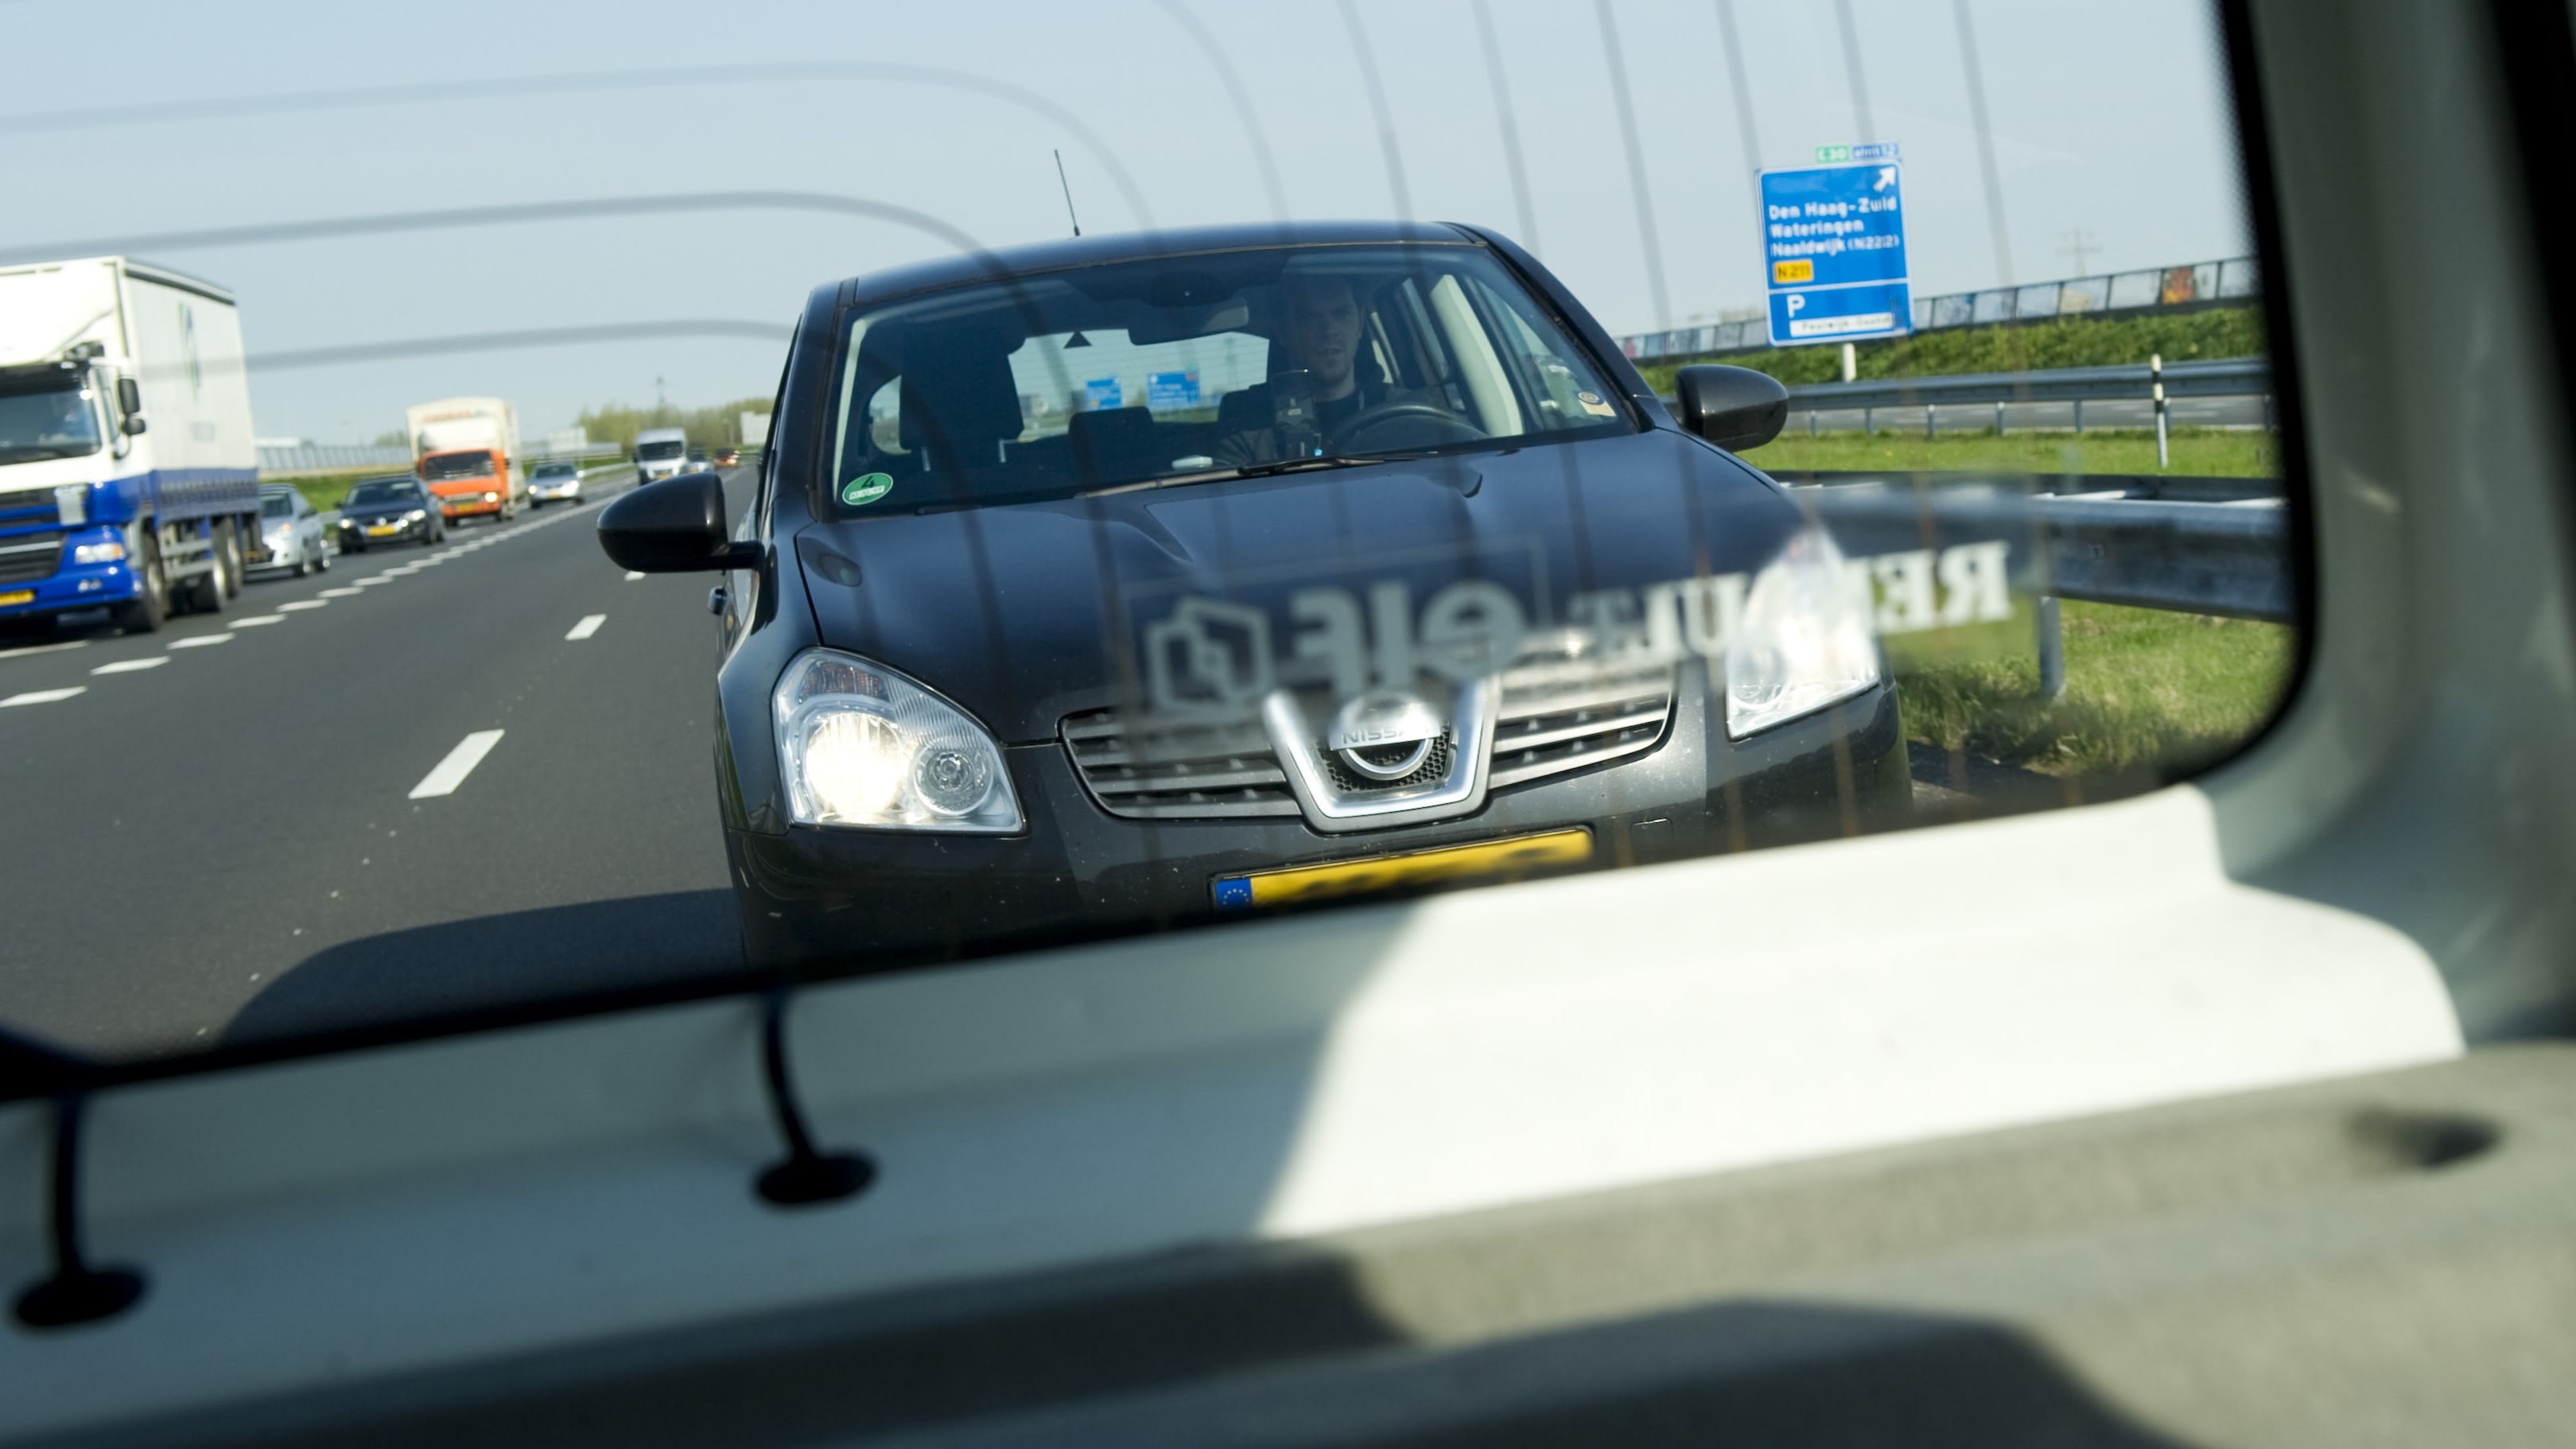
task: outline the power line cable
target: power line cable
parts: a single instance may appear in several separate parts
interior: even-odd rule
[[[1385,90],[1360,15],[1353,0],[1339,0],[1339,7],[1367,89],[1378,132],[1391,195],[1399,220],[1410,222],[1413,216],[1400,148]]]
[[[1472,9],[1494,99],[1498,129],[1520,229],[1518,241],[1535,256],[1540,254],[1537,220],[1506,76],[1487,0],[1472,0]]]
[[[132,125],[177,123],[428,103],[452,105],[460,101],[496,98],[523,100],[587,92],[806,80],[871,80],[922,85],[991,97],[1037,114],[1071,134],[1107,172],[1140,229],[1151,230],[1156,226],[1143,193],[1106,139],[1064,106],[1027,88],[967,72],[895,63],[840,61],[810,61],[628,69],[500,78],[457,78],[428,82],[74,108],[61,108],[0,114],[0,134],[52,132]]]
[[[1857,27],[1849,0],[1834,0],[1858,133],[1853,139],[1858,142],[1869,142],[1877,139],[1860,52]]]
[[[1672,321],[1670,304],[1648,179],[1616,25],[1609,0],[1596,0],[1596,9],[1636,212],[1651,298],[1658,329],[1669,329]]]
[[[1274,156],[1250,93],[1215,34],[1180,0],[1158,0],[1161,6],[1203,51],[1228,94],[1254,156],[1274,220],[1285,223],[1291,216]]]

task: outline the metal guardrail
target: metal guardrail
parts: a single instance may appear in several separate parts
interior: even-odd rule
[[[2011,585],[2039,599],[2034,622],[2042,693],[2053,698],[2065,688],[2057,603],[2060,599],[2292,623],[2297,614],[2285,495],[2277,480],[2155,477],[2143,475],[2052,475],[2046,489],[2033,489],[2032,479],[1948,474],[1809,474],[1807,483],[1781,479],[1849,556],[1880,555],[1982,542],[2005,543]]]
[[[2147,363],[2023,372],[1910,377],[1802,385],[1789,388],[1793,411],[1860,410],[2032,402],[2151,401],[2160,382],[2167,398],[2268,395],[2272,387],[2268,358],[2255,357],[2167,363]]]
[[[413,460],[409,448],[398,445],[358,445],[304,444],[291,447],[261,446],[257,448],[258,470],[263,478],[276,478],[290,475],[386,468],[397,469],[408,468]]]
[[[2074,431],[2083,432],[2085,402],[2152,402],[2160,468],[2168,460],[2169,401],[2177,398],[2260,397],[2266,399],[2264,423],[2270,425],[2271,376],[2268,358],[2257,357],[2164,363],[2159,356],[2146,363],[2006,373],[1937,375],[1801,385],[1788,388],[1791,415],[1804,414],[1810,435],[1817,433],[1822,413],[1860,411],[1864,432],[1875,432],[1877,411],[1921,409],[1926,437],[1937,432],[1938,408],[1989,404],[1994,407],[1994,431],[2004,433],[2007,404],[2072,403]]]
[[[2076,316],[2133,315],[2194,309],[2227,302],[2251,302],[2260,295],[2259,269],[2254,258],[2236,258],[1913,299],[1913,332],[1920,333],[1964,326],[2009,324]],[[1635,360],[1670,360],[1771,348],[1766,319],[1755,318],[1619,337],[1618,343]]]

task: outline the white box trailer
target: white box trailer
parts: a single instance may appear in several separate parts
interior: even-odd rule
[[[105,606],[130,630],[153,630],[174,609],[220,610],[261,554],[256,453],[238,314],[231,293],[212,283],[118,256],[0,267],[0,625],[49,627],[55,615]]]

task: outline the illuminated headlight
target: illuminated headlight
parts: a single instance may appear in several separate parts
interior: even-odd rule
[[[1004,833],[1019,830],[1023,819],[997,744],[973,718],[895,671],[851,655],[812,649],[792,662],[773,695],[773,715],[792,820],[800,824],[951,832]]]
[[[73,563],[78,564],[101,564],[119,561],[126,557],[126,550],[121,541],[110,541],[75,545],[73,552]]]
[[[427,517],[426,511],[419,509],[412,509],[402,514],[399,521],[404,524],[409,524],[421,522]]]
[[[499,494],[495,491],[487,491],[482,494],[483,501],[488,502],[499,502]]]
[[[1738,740],[1847,699],[1879,683],[1882,675],[1871,626],[1870,596],[1865,579],[1853,580],[1839,551],[1820,530],[1799,535],[1755,577],[1725,659],[1727,735]]]

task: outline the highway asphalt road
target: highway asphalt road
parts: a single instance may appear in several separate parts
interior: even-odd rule
[[[0,765],[7,783],[0,866],[0,1023],[19,1035],[89,1054],[125,1059],[741,968],[712,793],[710,712],[717,637],[705,603],[714,575],[627,577],[596,545],[596,500],[453,529],[446,543],[341,555],[328,575],[249,583],[221,615],[175,618],[156,635],[124,637],[104,626],[0,645]],[[749,499],[749,473],[727,478],[737,511]]]
[[[145,637],[99,626],[0,645],[0,773],[7,805],[0,860],[0,1028],[47,1045],[118,1061],[742,971],[713,796],[711,714],[718,639],[705,600],[718,575],[627,576],[596,546],[597,501],[452,530],[447,543],[342,554],[326,576],[250,583],[220,616],[186,616]],[[1948,814],[1960,808],[1953,760],[1917,752],[1918,801]],[[2017,780],[1966,780],[1979,800],[2004,800]],[[739,471],[726,480],[737,518],[754,481]]]

